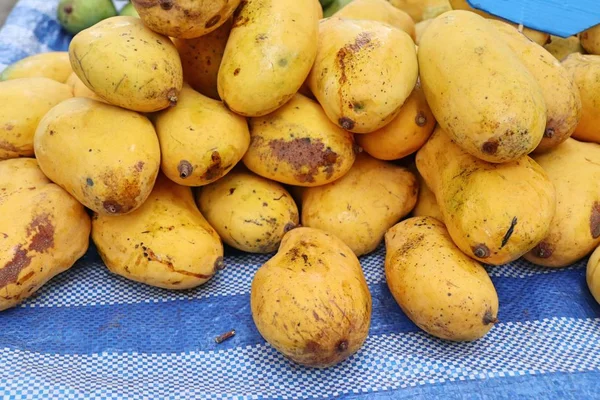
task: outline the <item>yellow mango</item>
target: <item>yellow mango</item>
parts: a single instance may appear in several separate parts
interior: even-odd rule
[[[222,60],[218,76],[218,90],[220,97],[231,110],[241,115],[254,117],[263,116],[282,106],[296,94],[308,75],[316,57],[319,14],[314,0],[248,0],[243,2],[234,17],[233,25]]]
[[[166,289],[189,289],[207,282],[218,270],[223,268],[223,248],[220,238],[196,207],[191,189],[174,183],[161,174],[157,179],[155,187],[145,203],[131,214],[116,216],[110,216],[95,214],[92,223],[92,238],[102,259],[110,271],[131,280]]]
[[[385,0],[394,6],[408,13],[415,22],[419,22],[423,20],[434,18],[443,13],[450,10],[451,8],[448,0]]]
[[[408,34],[378,21],[355,20],[332,17],[321,21],[320,25],[317,57],[308,79],[309,87],[325,111],[330,120],[346,130],[357,133],[369,133],[381,128],[393,120],[412,91],[417,81],[418,69],[414,43]]]
[[[254,174],[241,168],[236,168],[220,180],[204,187],[197,192],[196,200],[201,212],[218,233],[225,243],[237,249],[252,253],[269,253],[277,250],[284,234],[298,225],[299,221],[299,215],[298,208],[291,196],[282,185]]]
[[[318,103],[297,93],[293,99],[275,112],[264,117],[250,119],[249,124],[251,139],[250,146],[243,159],[244,164],[252,171],[266,178],[283,183],[300,186],[319,186],[333,181],[343,176],[351,167],[355,159],[355,146],[352,134],[338,127],[329,120]]]
[[[600,303],[600,248],[597,248],[593,253],[587,263],[586,280],[590,291],[597,302]]]
[[[141,20],[135,17],[118,16],[106,19],[77,34],[70,43],[69,52],[72,68],[85,85],[99,96],[113,105],[140,112],[154,112],[176,104],[178,94],[183,84],[183,75],[181,63],[177,50],[169,38],[156,33],[145,27]]]
[[[581,116],[581,110],[582,106],[579,91],[568,71],[548,52],[542,47],[528,39],[515,28],[501,21],[490,20],[491,24],[496,28],[502,38],[520,59],[537,81],[541,88],[546,106],[547,114],[546,126],[543,137],[535,152],[544,152],[560,144],[570,137],[577,125]]]
[[[369,330],[372,304],[371,296],[358,259],[342,241],[334,236],[316,229],[302,227],[290,231],[284,236],[277,254],[258,269],[252,281],[251,294],[251,307],[253,319],[260,334],[276,349],[295,362],[310,367],[328,367],[339,363],[358,351],[366,339]]]
[[[57,81],[64,84],[72,72],[68,52],[47,52],[32,55],[24,58],[16,62],[4,69],[0,75],[0,81],[23,78],[38,77],[45,77]]]
[[[188,39],[200,37],[208,34],[217,29],[228,20],[240,4],[240,0],[156,0],[131,0],[143,23],[154,31],[169,37]]]
[[[520,27],[519,25],[493,15],[481,10],[473,8],[468,4],[466,0],[449,0],[452,9],[457,10],[461,10],[470,11],[488,19],[499,20],[509,24],[515,27]],[[530,39],[541,46],[545,45],[550,39],[550,34],[532,29],[531,28],[523,27],[521,32]]]
[[[507,44],[497,39],[499,33],[483,18],[468,11],[450,11],[436,18],[423,35],[418,50],[421,83],[428,103],[438,123],[456,143],[472,155],[489,162],[500,163],[516,160],[534,150],[543,138],[546,121],[546,107],[542,90],[537,81]]]
[[[547,236],[530,252],[525,255],[526,259],[536,264],[551,267],[561,267],[569,265],[586,256],[600,244],[600,162],[600,144],[579,142],[574,139],[570,139],[545,154],[534,156],[534,160],[542,167],[555,187],[557,200],[556,211]]]
[[[435,195],[427,185],[423,178],[417,173],[418,178],[419,190],[417,202],[412,212],[412,216],[417,217],[431,217],[443,222],[444,218],[437,202]]]
[[[581,45],[579,37],[576,35],[567,38],[563,38],[556,36],[551,36],[551,37],[548,43],[544,45],[544,48],[553,55],[556,59],[560,61],[564,60],[567,56],[573,53],[585,53],[585,51]]]
[[[22,158],[0,161],[0,245],[0,311],[13,307],[32,295],[50,279],[68,269],[85,253],[88,247],[90,230],[90,219],[83,206],[57,185],[51,182],[40,170],[34,158]]]
[[[386,280],[391,293],[406,315],[419,327],[430,334],[439,338],[454,341],[473,341],[485,336],[497,321],[498,306],[498,297],[492,282],[483,266],[462,253],[452,240],[443,223],[431,217],[413,217],[396,225],[385,234],[386,249],[385,268]]]
[[[178,106],[162,111],[156,116],[154,121],[161,148],[161,169],[168,178],[179,184],[187,186],[201,186],[213,182],[226,174],[242,159],[250,143],[250,136],[245,118],[235,114],[226,108],[221,101],[215,100],[198,93],[186,85],[180,93]]]
[[[34,152],[33,145],[33,138],[39,122],[46,113],[57,104],[73,96],[71,89],[66,85],[47,78],[39,77],[14,79],[0,82],[0,160],[21,157],[33,156]]]
[[[436,124],[435,118],[425,98],[423,91],[419,82],[418,82],[413,91],[402,106],[398,114],[390,123],[376,131],[365,135],[356,135],[355,139],[358,145],[373,157],[383,160],[396,160],[407,156],[415,152],[422,147],[430,136]]]
[[[103,102],[107,102],[101,98],[97,95],[84,84],[79,78],[76,73],[73,72],[69,78],[67,79],[66,83],[71,89],[73,93],[73,97],[84,97]]]
[[[218,92],[217,85],[218,72],[229,36],[232,24],[232,20],[230,19],[214,31],[198,38],[190,39],[174,39],[174,43],[179,53],[182,63],[184,80],[193,88],[204,95],[216,99],[220,99]]]
[[[417,153],[416,164],[419,171],[426,183],[435,195],[447,228],[453,240],[462,251],[469,256],[487,264],[500,265],[515,260],[536,246],[549,232],[556,205],[556,199],[554,187],[543,169],[528,156],[524,156],[515,161],[501,164],[489,163],[470,155],[453,142],[445,132],[438,126],[429,140]]]
[[[582,112],[581,117],[572,137],[579,140],[600,143],[600,55],[584,55],[577,53],[573,53],[566,58],[562,63],[572,77],[579,90],[582,103]]]
[[[434,19],[428,19],[418,22],[415,26],[415,45],[419,45],[421,39],[425,31],[429,26],[433,20]]]
[[[395,7],[385,0],[354,0],[333,15],[335,17],[350,19],[379,21],[391,25],[407,33],[414,41],[415,37],[415,23],[409,14]]]
[[[41,121],[34,136],[34,146],[35,154],[41,169],[49,178],[63,188],[85,206],[102,215],[118,215],[128,213],[138,208],[146,200],[152,189],[160,166],[160,147],[154,128],[147,118],[137,113],[86,98],[71,98],[60,103],[47,113]]]
[[[374,251],[383,239],[385,232],[412,210],[417,200],[418,186],[415,176],[405,168],[375,159],[362,152],[348,173],[338,180],[323,186],[304,188],[301,192],[302,226],[319,229],[331,233],[346,243],[358,257]]]
[[[600,55],[600,24],[588,29],[581,33],[580,32],[580,37],[581,45],[589,54]]]

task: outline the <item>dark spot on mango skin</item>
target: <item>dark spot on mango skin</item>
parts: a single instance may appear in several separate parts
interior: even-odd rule
[[[247,0],[242,0],[239,5],[237,9],[234,11],[233,16],[234,20],[233,22],[232,29],[241,26],[245,25],[249,22],[249,18],[245,15],[241,15],[248,2]]]
[[[336,348],[339,353],[341,353],[345,352],[348,348],[348,342],[345,340],[343,340],[339,342]]]
[[[87,178],[86,180],[86,184],[89,186],[94,186],[94,183],[92,179],[91,178]]]
[[[14,125],[10,124],[6,123],[8,124],[5,124],[4,128],[6,131],[10,131],[14,129]]]
[[[42,253],[51,248],[54,247],[54,237],[55,229],[51,222],[49,214],[42,214],[35,217],[34,219],[27,228],[27,235],[32,237],[31,238],[29,249],[37,252]]]
[[[167,11],[172,9],[174,4],[173,5],[173,0],[159,0],[159,4],[162,9]]]
[[[590,217],[590,228],[591,234],[594,239],[600,237],[600,202],[595,202],[592,207],[592,211]]]
[[[28,252],[26,249],[22,249],[22,245],[19,245],[16,249],[13,257],[4,267],[0,269],[0,289],[12,283],[17,282],[18,276],[23,269],[30,265],[32,258],[28,256]]]
[[[484,143],[482,147],[482,151],[487,154],[496,154],[499,145],[498,141],[494,139],[490,139]]]
[[[424,127],[427,123],[427,118],[423,112],[419,111],[417,114],[416,118],[415,116],[415,121],[416,125],[420,127]]]
[[[210,28],[217,24],[220,20],[221,19],[221,15],[217,15],[219,14],[215,15],[208,20],[205,25],[205,28]]]
[[[3,140],[0,140],[0,150],[5,150],[5,151],[18,153],[20,152],[19,148],[8,142]]]
[[[344,129],[350,131],[348,130],[352,130],[355,126],[355,122],[351,119],[347,117],[343,117],[338,120],[338,124]]]
[[[236,68],[234,71],[233,75],[236,76],[240,73],[240,68]]]
[[[547,138],[553,138],[555,134],[555,132],[554,128],[546,128],[544,132],[544,137]]]
[[[224,258],[219,256],[215,262],[215,266],[214,264],[215,271],[219,271],[224,269],[225,267]]]
[[[210,181],[217,178],[222,175],[224,169],[227,169],[222,167],[222,162],[221,157],[218,151],[213,151],[211,155],[211,163],[204,174],[203,173],[202,179],[206,181]]]
[[[137,172],[142,172],[143,168],[145,164],[143,161],[140,161],[136,163],[135,167],[134,167]]]
[[[284,227],[284,233],[286,233],[292,230],[298,226],[292,222],[288,222]]]
[[[490,252],[489,248],[484,244],[478,244],[477,246],[473,246],[472,249],[473,255],[478,258],[483,259],[489,257],[491,253]]]
[[[491,308],[488,308],[485,313],[482,320],[484,326],[485,325],[494,324],[498,322],[498,320],[493,314]]]
[[[108,213],[112,214],[116,214],[121,212],[122,208],[122,206],[118,203],[114,201],[108,200],[103,202],[103,207]]]
[[[298,138],[290,141],[286,141],[282,139],[272,140],[268,143],[274,158],[286,162],[292,166],[295,170],[299,171],[305,168],[309,171],[302,173],[298,172],[295,176],[300,182],[315,182],[314,176],[318,174],[320,168],[323,168],[327,175],[327,179],[331,177],[334,171],[334,166],[338,159],[338,154],[331,150],[331,148],[325,146],[320,139],[316,140],[312,140],[309,138]]]
[[[533,248],[531,252],[535,257],[544,259],[548,258],[552,256],[554,250],[552,246],[548,243],[544,242],[541,242]]]

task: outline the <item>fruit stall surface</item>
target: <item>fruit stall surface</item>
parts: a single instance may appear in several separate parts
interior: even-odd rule
[[[18,277],[0,273],[0,399],[313,399],[313,398],[381,399],[600,399],[600,306],[591,292],[585,277],[591,251],[579,261],[557,268],[535,265],[532,262],[548,256],[549,247],[532,245],[506,263],[519,240],[525,240],[519,230],[528,224],[534,237],[536,218],[548,222],[536,243],[543,239],[554,214],[555,194],[548,178],[531,179],[552,161],[547,155],[532,153],[542,167],[536,164],[526,171],[525,160],[538,144],[549,147],[564,146],[563,157],[570,157],[571,152],[588,152],[585,161],[600,166],[600,157],[593,162],[587,158],[600,155],[599,146],[570,139],[558,145],[561,128],[571,135],[580,116],[573,117],[572,128],[547,126],[545,110],[531,118],[531,127],[541,121],[540,139],[515,162],[511,150],[504,147],[511,140],[485,141],[463,145],[469,154],[436,128],[432,112],[451,121],[453,113],[462,113],[454,100],[443,99],[429,109],[417,83],[417,67],[423,81],[433,82],[432,76],[439,68],[432,60],[425,67],[420,55],[400,64],[386,59],[380,62],[388,69],[406,68],[415,79],[390,82],[405,92],[399,104],[419,111],[424,103],[428,112],[417,112],[410,120],[415,138],[428,130],[414,148],[395,154],[393,146],[380,146],[364,137],[380,134],[385,124],[401,124],[402,110],[396,120],[366,119],[362,108],[381,107],[379,110],[387,112],[383,102],[352,103],[343,116],[333,118],[335,106],[320,106],[318,102],[329,98],[322,94],[313,101],[308,99],[310,91],[317,92],[321,86],[307,79],[307,85],[299,89],[306,96],[295,95],[286,106],[264,104],[260,94],[250,102],[243,98],[243,91],[257,89],[254,83],[240,86],[229,81],[228,109],[215,99],[226,94],[216,88],[201,95],[189,87],[152,100],[153,92],[144,92],[142,97],[114,98],[121,84],[119,81],[115,89],[102,94],[103,101],[67,99],[45,116],[39,126],[48,125],[47,132],[36,131],[36,156],[43,172],[36,178],[67,187],[80,173],[62,166],[68,160],[91,174],[95,172],[66,152],[71,148],[68,139],[63,147],[53,147],[51,140],[63,140],[60,136],[70,121],[60,121],[59,108],[71,100],[77,107],[98,107],[98,112],[86,122],[105,117],[116,142],[135,140],[149,154],[148,159],[132,164],[132,175],[151,175],[152,161],[169,157],[168,149],[158,145],[153,125],[162,142],[161,130],[172,135],[187,129],[188,120],[181,122],[193,101],[220,114],[213,128],[234,143],[232,164],[243,162],[249,170],[214,168],[215,159],[226,164],[226,154],[212,153],[212,163],[201,176],[197,166],[183,160],[170,167],[157,161],[152,184],[135,190],[146,190],[150,200],[162,205],[173,192],[171,202],[182,210],[181,213],[199,214],[196,204],[215,230],[203,218],[199,225],[206,225],[202,256],[209,257],[213,268],[205,277],[204,273],[189,273],[179,281],[163,276],[134,277],[127,266],[119,266],[119,251],[130,245],[119,234],[133,232],[138,226],[135,218],[118,215],[129,204],[105,201],[99,205],[84,196],[101,182],[94,174],[82,180],[82,189],[67,193],[55,185],[61,199],[54,204],[71,217],[88,223],[80,230],[91,229],[88,214],[94,213],[91,240],[71,245],[85,250],[72,267],[55,276],[31,295],[3,310],[4,284]],[[461,245],[443,223],[419,213],[427,207],[418,196],[425,196],[423,179],[428,180],[436,174],[439,181],[447,178],[441,171],[470,171],[469,174],[476,169],[493,170],[489,165],[516,165],[509,173],[527,181],[512,192],[499,190],[518,206],[505,202],[510,210],[524,214],[509,216],[496,247]],[[477,316],[484,326],[476,332],[466,322],[461,332],[433,323],[429,334],[426,322],[418,326],[399,305],[400,301],[408,310],[417,303],[428,304],[426,299],[404,299],[395,285],[403,285],[405,293],[423,297],[413,287],[427,286],[426,280],[437,282],[438,276],[414,273],[414,282],[392,282],[394,259],[385,260],[395,245],[416,266],[420,261],[436,264],[436,249],[444,247],[445,255],[457,262],[453,265],[472,265],[479,275],[474,294],[487,304],[484,314]],[[328,338],[318,336],[304,347],[308,355],[280,351],[268,339],[282,336],[273,326],[278,313],[274,313],[272,327],[270,318],[260,316],[260,307],[254,307],[261,300],[264,308],[279,307],[266,298],[275,295],[278,286],[284,286],[304,301],[293,286],[320,287],[318,274],[308,276],[305,282],[289,284],[296,275],[279,272],[277,263],[290,263],[290,271],[298,266],[305,273],[304,266],[327,265],[328,290],[343,281],[341,294],[328,294],[330,304],[307,312],[306,324],[325,327],[327,318],[351,321],[348,337],[364,329],[366,337],[349,356],[327,355]],[[65,31],[57,16],[57,0],[19,0],[0,29],[0,74],[8,66],[35,53],[68,52],[73,35]],[[220,189],[215,184],[236,180],[238,195],[245,189],[241,178],[248,179],[249,190],[264,188],[264,193],[283,193],[272,200],[289,197],[289,205],[276,204],[290,222],[281,227],[284,238],[278,254],[279,241],[267,248],[267,244],[239,243],[219,219],[230,204],[224,199],[237,189],[226,190],[211,204],[211,195],[217,198]],[[364,212],[374,220],[392,206],[404,210],[387,218],[391,220],[384,241],[351,243],[361,225],[349,225],[341,229],[341,239],[312,227],[324,222],[318,219],[335,206],[319,206],[318,197],[325,198],[327,193],[317,194],[318,184],[329,185],[338,180],[338,192],[347,198],[337,198],[351,212],[351,201],[360,201],[362,195],[369,203],[364,206],[376,210]],[[266,175],[272,161],[267,154],[269,146],[260,147],[259,139],[250,143],[244,118],[232,112],[245,106],[254,116],[248,118],[256,132],[260,130],[264,136],[277,135],[277,124],[288,119],[297,124],[308,123],[296,114],[293,108],[305,110],[316,130],[338,132],[336,138],[327,143],[332,147],[315,146],[316,140],[291,139],[295,147],[285,148],[283,139],[271,139],[270,148],[280,159],[296,154],[288,164],[315,152],[324,152],[307,173],[295,175],[281,166],[269,172],[271,181],[257,175]],[[4,268],[25,268],[35,261],[33,254],[50,254],[56,236],[47,237],[49,230],[55,235],[47,213],[26,222],[29,248],[18,247],[14,257],[0,257],[0,272],[2,272],[3,260],[10,260]],[[424,38],[423,51],[431,53],[431,37],[424,37],[407,14],[411,32],[401,32],[398,28],[388,35],[406,47],[395,46],[396,51],[412,53],[416,38]],[[381,172],[391,182],[396,179],[404,182],[384,186],[385,192],[354,194],[344,183],[353,178],[356,185],[368,185],[373,169]],[[515,98],[515,104],[523,109],[523,114],[552,107],[537,85],[531,95]],[[369,46],[377,47],[367,34],[342,48],[337,55],[346,69],[360,58],[352,53]],[[173,259],[163,259],[143,243],[145,231],[138,235],[135,249],[142,253],[144,265],[159,261],[174,272]],[[449,278],[439,302],[451,301],[452,294],[462,290],[455,282],[472,284],[468,277]],[[470,191],[488,194],[491,213],[498,212],[505,206],[499,195],[495,200],[492,192],[482,185]],[[594,239],[600,236],[600,192],[590,217]],[[81,51],[71,59],[75,78],[88,78]],[[261,75],[250,67],[233,68],[224,61],[222,68],[231,68],[229,76],[250,79],[248,74]],[[2,207],[5,195],[0,191],[0,219],[11,219],[21,223],[19,216]],[[353,344],[351,338],[336,339],[334,352],[345,353]],[[347,316],[337,303],[368,310],[361,322],[357,312]],[[326,1],[325,14],[339,12],[348,1]],[[243,220],[243,213],[255,204],[249,200],[240,204],[233,211]],[[562,107],[581,108],[579,95],[558,105]],[[28,180],[40,171],[34,161],[21,168],[32,168],[23,176]],[[162,51],[169,46],[176,58],[183,45],[159,42]],[[294,199],[307,216],[312,199],[313,221],[302,215],[300,222]],[[173,251],[185,253],[193,248],[178,242],[172,242]],[[118,122],[128,118],[133,129],[120,131]],[[271,219],[263,218],[250,223],[260,227],[271,224]],[[81,96],[100,99],[82,84]],[[292,38],[309,46],[310,34]],[[434,8],[424,21],[441,14],[445,9]],[[354,28],[371,29],[370,21],[357,22]],[[157,228],[157,236],[176,228],[165,225]],[[195,195],[185,186],[208,186]],[[280,58],[275,63],[285,69],[291,58]],[[270,200],[257,202],[259,208],[275,207]],[[337,270],[349,275],[357,275],[344,281],[334,273]],[[568,176],[600,176],[597,170]],[[182,114],[150,114],[161,109],[174,113],[179,108]],[[224,55],[243,63],[244,54]],[[115,9],[120,11],[128,2],[115,0]],[[84,49],[86,43],[74,40],[72,48]],[[10,105],[0,91],[0,108]],[[318,56],[312,72],[327,60]],[[522,86],[536,85],[533,78],[522,80]],[[160,83],[174,78],[171,73],[159,77]],[[324,29],[334,37],[338,33],[332,25]],[[0,250],[8,236],[0,230]],[[257,272],[265,264],[276,270],[270,276],[264,268]],[[498,25],[498,32],[514,28],[506,24]],[[147,203],[129,216],[146,212]],[[451,58],[450,50],[439,49],[438,53]],[[0,173],[12,170],[0,161]],[[108,98],[123,109],[103,103]],[[93,64],[105,66],[106,60],[98,59]],[[600,127],[591,135],[600,140]],[[379,68],[378,60],[371,61],[371,68]],[[436,91],[424,84],[425,94]],[[556,99],[569,97],[559,90]],[[0,187],[10,179],[0,176]],[[391,4],[412,3],[411,1],[389,1]],[[496,78],[478,77],[480,83]],[[120,68],[119,61],[105,68]],[[207,82],[194,82],[194,90]],[[437,219],[453,214],[446,210]],[[429,240],[429,249],[418,243]],[[557,71],[556,80],[567,79]],[[354,79],[354,71],[342,79]],[[465,188],[477,179],[465,180]],[[123,163],[138,159],[123,157]],[[577,49],[565,54],[582,50],[577,39]],[[264,91],[278,90],[275,84]],[[287,306],[276,309],[283,315]],[[518,48],[522,44],[505,40]],[[512,74],[514,69],[507,67],[505,73]],[[527,137],[531,130],[517,134]],[[591,150],[577,146],[597,146]],[[434,188],[439,197],[444,190]],[[372,86],[384,93],[385,87]],[[88,153],[97,151],[91,144]],[[383,161],[375,160],[378,151]],[[261,296],[255,293],[262,284]],[[214,18],[201,27],[215,23]],[[468,163],[474,170],[460,166]],[[406,26],[400,17],[396,23]],[[549,50],[553,54],[565,48]],[[327,67],[318,72],[327,75]],[[353,252],[360,254],[356,263]],[[266,38],[257,35],[257,42]],[[3,150],[0,136],[0,157]],[[329,163],[326,169],[319,162]],[[305,66],[310,70],[313,60]],[[563,122],[571,117],[565,113]],[[419,237],[413,243],[408,238]]]

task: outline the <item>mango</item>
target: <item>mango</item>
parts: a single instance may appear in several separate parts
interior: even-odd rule
[[[70,34],[75,35],[84,30],[91,27],[103,20],[117,15],[117,11],[112,0],[60,0],[57,9],[57,18],[62,27]]]
[[[137,113],[86,98],[72,98],[62,102],[50,110],[40,122],[34,137],[34,146],[35,154],[41,169],[49,178],[63,188],[85,206],[102,215],[118,215],[128,213],[138,208],[150,194],[159,170],[160,160],[160,147],[154,128],[147,118]]]
[[[567,38],[563,38],[556,36],[552,35],[548,43],[544,45],[544,48],[550,53],[558,60],[560,61],[564,60],[567,56],[573,53],[580,53],[585,54],[585,51],[581,45],[579,37],[577,35],[571,36]]]
[[[107,19],[76,35],[70,43],[69,54],[73,70],[89,89],[108,102],[123,108],[141,112],[154,112],[176,104],[178,94],[183,84],[182,66],[177,50],[169,38],[158,34],[145,27],[140,18],[121,16]]]
[[[253,253],[269,253],[277,250],[284,234],[297,226],[299,222],[299,210],[292,197],[283,186],[273,181],[263,178],[240,167],[235,169],[221,179],[200,189],[197,193],[196,198],[199,209],[226,244],[243,251]]]
[[[584,31],[580,33],[580,37],[581,45],[589,54],[600,55],[600,24],[595,26]]]
[[[249,119],[249,125],[251,140],[250,147],[242,159],[246,167],[260,176],[283,183],[300,186],[318,186],[334,181],[348,172],[355,160],[355,152],[353,135],[338,127],[329,120],[318,103],[297,93],[292,100],[275,112],[264,117]]]
[[[12,158],[34,156],[33,141],[35,131],[42,117],[53,107],[64,100],[72,97],[71,89],[66,85],[44,77],[35,77],[16,79],[0,82],[0,160]]]
[[[348,173],[338,180],[323,186],[304,188],[301,192],[302,226],[319,229],[331,233],[346,243],[358,257],[375,250],[383,239],[385,232],[413,209],[417,200],[418,184],[415,176],[405,168],[375,159],[362,152]]]
[[[549,53],[542,47],[533,42],[513,27],[501,21],[490,20],[491,24],[496,28],[502,38],[519,58],[540,85],[546,106],[547,114],[546,126],[543,137],[535,152],[545,152],[568,139],[574,131],[580,119],[582,106],[579,91],[567,70]]]
[[[379,21],[391,25],[409,34],[414,41],[415,38],[415,24],[410,15],[400,9],[395,7],[385,0],[354,0],[335,14],[334,17],[350,19]]]
[[[302,227],[290,231],[284,236],[277,254],[258,269],[252,281],[251,294],[251,309],[254,322],[259,332],[267,342],[285,356],[295,362],[306,366],[324,368],[340,363],[358,351],[366,339],[370,325],[372,301],[359,261],[348,246],[334,236],[316,229]]]
[[[579,89],[582,105],[582,112],[581,117],[572,137],[579,140],[600,143],[600,56],[596,55],[584,55],[577,53],[573,53],[566,58],[562,63],[569,73]]]
[[[433,20],[434,19],[428,19],[418,22],[415,26],[415,45],[419,45],[421,39],[424,33],[429,26]]]
[[[57,185],[51,182],[40,170],[34,158],[20,158],[0,161],[0,239],[0,311],[13,307],[32,295],[47,282],[55,276],[71,268],[78,259],[84,255],[88,247],[90,230],[90,219],[83,206]]]
[[[485,336],[497,321],[498,306],[498,297],[492,282],[483,266],[460,251],[453,242],[443,223],[431,217],[413,217],[394,226],[385,235],[386,247],[385,270],[387,284],[394,298],[408,317],[420,328],[430,334],[439,338],[454,341],[473,341]]]
[[[73,93],[73,97],[85,97],[102,102],[107,102],[101,98],[97,95],[84,84],[74,72],[73,72],[67,80],[66,83],[71,89]]]
[[[355,139],[358,145],[373,157],[383,160],[396,160],[412,154],[422,147],[431,135],[436,124],[435,118],[425,98],[420,82],[418,82],[410,95],[402,106],[398,114],[390,123],[376,131],[365,135],[356,135]]]
[[[155,187],[145,203],[135,211],[127,215],[113,216],[95,214],[92,223],[92,238],[102,259],[110,271],[131,280],[166,289],[188,289],[201,285],[211,279],[218,269],[223,269],[223,249],[220,238],[196,207],[191,189],[174,183],[161,174],[157,179]]]
[[[410,15],[413,20],[417,23],[425,20],[434,18],[447,11],[452,10],[448,0],[386,0],[395,7],[404,11]]]
[[[184,0],[131,0],[144,24],[154,31],[163,35],[175,38],[192,39],[208,34],[217,29],[229,19],[239,5],[243,7],[244,3],[239,0],[216,0],[206,1]]]
[[[427,185],[423,178],[417,173],[419,190],[417,202],[412,212],[412,216],[417,217],[431,217],[443,222],[444,218],[437,202],[435,195]]]
[[[533,248],[548,235],[556,206],[556,194],[552,183],[542,168],[527,155],[515,161],[501,164],[489,163],[472,156],[459,147],[439,126],[429,140],[417,153],[416,164],[419,172],[435,195],[446,226],[454,242],[467,255],[487,264],[500,265],[515,260]]]
[[[229,36],[232,24],[232,20],[230,19],[214,31],[196,39],[174,39],[174,43],[179,53],[182,63],[184,80],[194,89],[204,95],[220,101],[217,85],[218,73]]]
[[[502,163],[516,160],[534,150],[543,138],[546,121],[546,107],[542,90],[535,78],[506,43],[497,39],[498,33],[485,19],[471,12],[463,11],[450,11],[436,18],[425,32],[420,42],[418,53],[421,83],[428,103],[438,123],[458,145],[472,155],[489,162]]]
[[[65,83],[72,72],[69,56],[67,52],[47,52],[26,57],[8,66],[0,75],[0,81],[23,78],[38,77],[45,77],[63,83]]]
[[[285,104],[296,94],[308,75],[314,62],[317,51],[319,8],[314,0],[248,0],[243,2],[234,17],[232,29],[223,56],[218,76],[218,90],[220,97],[231,110],[244,116],[257,117],[269,114]]]
[[[355,20],[333,17],[321,21],[319,28],[319,40],[317,56],[308,79],[309,87],[325,111],[330,120],[346,130],[357,133],[369,133],[381,128],[393,120],[412,91],[417,81],[418,69],[414,43],[409,35],[404,32],[378,21]]]
[[[526,260],[539,265],[551,267],[561,267],[569,265],[584,257],[594,250],[600,243],[600,162],[600,144],[579,142],[573,139],[569,139],[561,145],[542,155],[537,155],[533,158],[544,170],[555,187],[557,200],[556,211],[547,236],[531,251],[525,255]]]
[[[162,111],[156,115],[154,121],[160,144],[162,157],[161,162],[161,169],[168,178],[179,184],[187,186],[202,186],[215,181],[223,176],[233,168],[243,157],[250,144],[250,136],[246,119],[228,110],[221,102],[202,95],[186,85],[180,93],[178,106]]]
[[[589,260],[587,264],[586,277],[587,284],[590,291],[597,302],[600,303],[600,251],[598,247],[593,253]]]

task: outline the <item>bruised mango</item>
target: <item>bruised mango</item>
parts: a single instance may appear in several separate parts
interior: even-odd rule
[[[260,334],[276,349],[295,362],[310,367],[328,367],[339,363],[358,351],[366,339],[369,330],[372,304],[371,296],[358,259],[342,241],[334,236],[316,229],[302,227],[290,231],[284,236],[277,254],[258,269],[252,281],[251,294],[251,307],[253,319]]]
[[[249,124],[251,139],[250,146],[243,159],[244,164],[252,171],[266,178],[283,183],[300,186],[319,186],[333,181],[344,175],[351,167],[355,159],[353,135],[338,127],[329,120],[318,103],[298,94],[292,100],[275,112],[263,117],[250,119]]]

